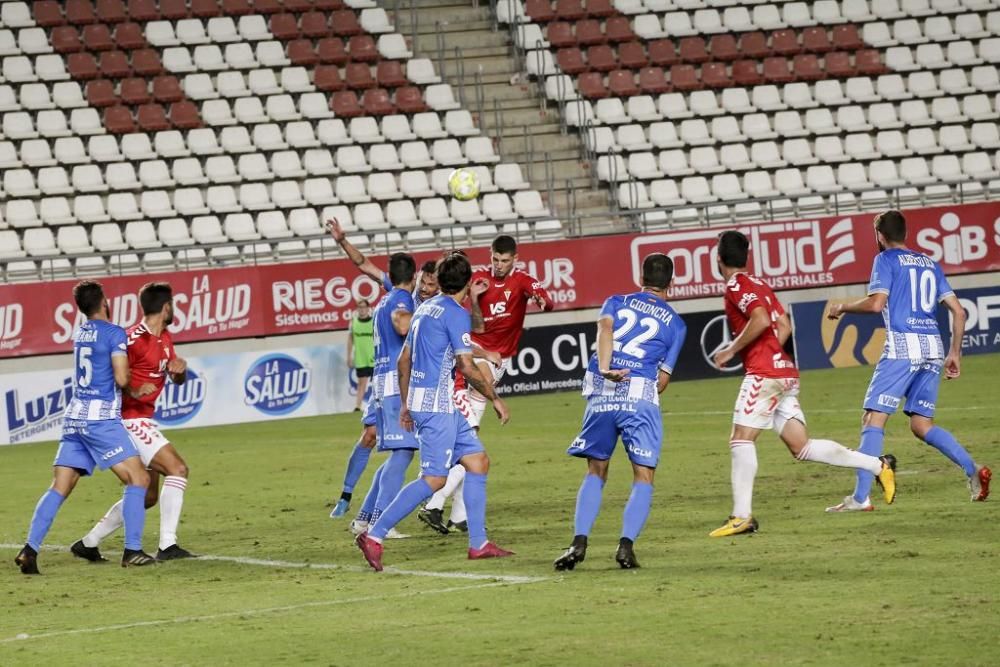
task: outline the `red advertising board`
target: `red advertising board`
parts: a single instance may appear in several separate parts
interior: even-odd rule
[[[179,342],[238,338],[345,329],[356,298],[376,298],[380,287],[360,275],[347,259],[102,278],[115,322],[127,327],[141,317],[136,293],[142,284],[151,280],[169,281],[175,289],[176,320],[171,328]],[[523,268],[534,275],[548,288],[559,310],[598,307],[608,295],[635,289],[643,256],[654,251],[668,253],[675,261],[674,299],[687,299],[721,294],[722,287],[715,263],[714,243],[721,228],[701,228],[640,235],[624,235],[521,244],[518,252]],[[748,224],[740,227],[751,239],[751,269],[779,290],[796,289],[867,282],[876,247],[871,224],[874,214],[869,213],[784,222]],[[947,274],[1000,271],[1000,201],[906,211],[910,246],[941,262]],[[69,351],[72,330],[79,318],[70,295],[75,279],[55,282],[0,286],[0,358]],[[473,264],[485,264],[490,259],[487,247],[468,251]],[[418,262],[437,256],[437,252],[417,253]]]

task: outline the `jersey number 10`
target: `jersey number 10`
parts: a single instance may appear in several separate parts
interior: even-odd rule
[[[937,292],[936,276],[932,270],[924,270],[919,272],[916,268],[909,268],[911,300],[911,312],[933,313],[936,302]]]

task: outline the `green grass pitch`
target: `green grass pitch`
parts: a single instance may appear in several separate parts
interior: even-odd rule
[[[202,554],[287,561],[283,564],[188,560],[135,570],[76,561],[65,551],[42,551],[42,577],[23,577],[11,563],[16,550],[5,546],[0,591],[0,665],[123,665],[144,662],[185,665],[387,665],[409,663],[456,665],[996,665],[1000,611],[1000,527],[995,500],[972,504],[961,472],[937,452],[915,441],[899,416],[888,425],[887,448],[901,461],[897,504],[864,514],[828,515],[822,511],[852,489],[853,471],[794,461],[772,433],[761,436],[755,506],[762,533],[714,541],[706,536],[730,511],[728,432],[739,378],[717,380],[675,383],[662,400],[666,438],[650,520],[636,547],[642,569],[621,572],[612,559],[631,478],[622,451],[615,458],[586,562],[570,573],[556,574],[550,564],[571,539],[575,496],[585,465],[563,454],[578,429],[584,400],[571,393],[510,399],[514,419],[504,428],[489,420],[482,434],[492,458],[488,518],[492,538],[518,555],[501,561],[468,562],[464,537],[434,535],[411,516],[399,527],[414,537],[386,544],[386,565],[419,574],[368,573],[343,521],[328,519],[329,503],[338,495],[346,458],[360,429],[355,415],[176,431],[171,435],[192,469],[181,530],[181,544]],[[1000,465],[1000,355],[966,358],[962,379],[942,384],[938,417],[982,463]],[[812,433],[856,447],[862,398],[871,368],[806,373],[802,400]],[[0,542],[21,544],[35,503],[48,482],[54,444],[0,447]],[[64,548],[85,533],[121,492],[113,475],[103,474],[82,482],[57,518],[48,544]],[[148,517],[145,545],[155,550],[159,514],[154,509]],[[354,499],[356,508],[381,455],[374,455]],[[120,556],[120,534],[103,547],[109,558]]]

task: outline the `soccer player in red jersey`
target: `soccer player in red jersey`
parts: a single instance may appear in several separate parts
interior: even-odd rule
[[[177,532],[189,470],[181,456],[152,420],[156,401],[163,389],[167,376],[176,384],[182,384],[186,379],[187,361],[177,356],[168,326],[173,322],[172,288],[167,282],[148,283],[141,288],[139,298],[144,316],[141,321],[127,330],[127,351],[131,375],[129,386],[123,391],[122,418],[127,431],[139,452],[143,463],[151,472],[146,497],[146,509],[160,502],[160,522],[159,549],[156,557],[159,561],[193,557],[191,553],[177,545]],[[72,545],[72,554],[91,561],[104,561],[98,549],[99,542],[123,525],[122,504],[119,500],[86,536]],[[162,493],[159,493],[159,474],[164,476]]]
[[[762,429],[774,429],[796,460],[821,462],[829,465],[867,470],[875,475],[884,492],[886,502],[891,503],[895,496],[895,458],[890,455],[878,458],[848,449],[831,440],[811,439],[807,432],[804,415],[799,403],[799,373],[794,363],[784,350],[784,345],[791,333],[790,319],[771,288],[761,279],[748,273],[749,239],[739,231],[726,231],[719,236],[718,265],[726,284],[724,299],[729,328],[737,335],[729,344],[714,355],[714,363],[721,369],[737,355],[741,356],[746,374],[735,405],[730,445],[732,466],[733,510],[728,520],[709,536],[718,537],[755,532],[759,526],[751,511],[753,484],[757,469],[755,442]]]
[[[494,386],[500,382],[510,365],[510,360],[517,352],[523,329],[528,302],[533,302],[544,311],[551,311],[554,306],[552,299],[536,278],[517,268],[517,243],[513,237],[501,234],[491,243],[491,267],[474,272],[470,288],[470,308],[472,316],[472,342],[485,351],[499,353],[501,361],[477,358],[476,362],[482,376],[492,380]],[[446,485],[432,497],[418,515],[421,520],[436,531],[447,535],[450,526],[465,531],[464,508],[461,502],[461,485],[466,471],[460,465],[451,469]],[[478,428],[487,405],[487,399],[480,393],[465,386],[464,378],[459,375],[456,379],[454,398],[455,405],[473,428]],[[449,525],[443,523],[443,509],[446,499],[454,494],[456,499]]]

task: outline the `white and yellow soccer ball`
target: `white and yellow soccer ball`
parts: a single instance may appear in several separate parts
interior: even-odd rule
[[[474,199],[478,197],[480,193],[480,180],[478,175],[473,170],[462,168],[454,170],[449,176],[448,181],[450,191],[453,197],[461,201],[466,201]]]

